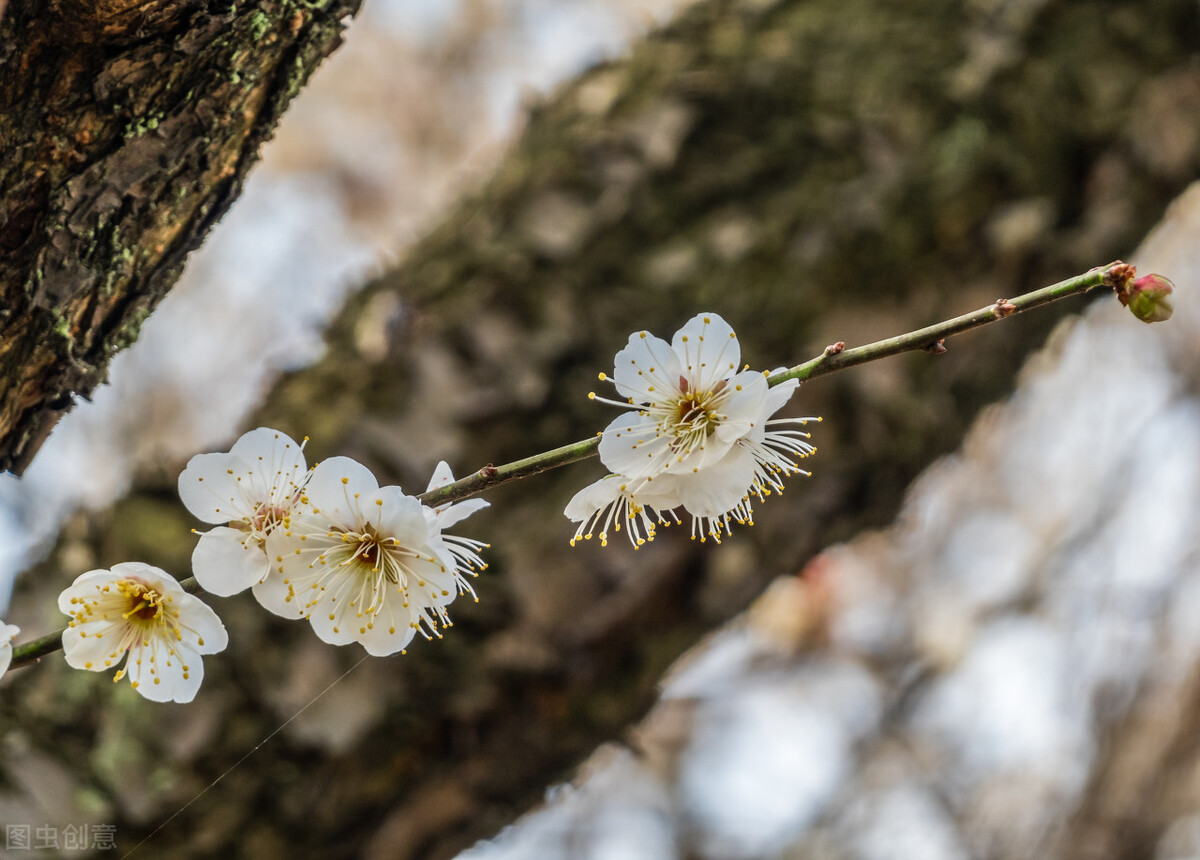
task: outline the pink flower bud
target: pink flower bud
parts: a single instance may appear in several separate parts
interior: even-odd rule
[[[1174,302],[1174,284],[1163,275],[1149,274],[1136,279],[1123,291],[1118,292],[1118,298],[1139,319],[1148,323],[1164,321],[1172,317]]]

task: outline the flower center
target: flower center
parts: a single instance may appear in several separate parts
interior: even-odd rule
[[[133,579],[124,579],[116,582],[116,587],[128,602],[129,609],[121,615],[128,620],[134,619],[146,623],[161,621],[164,613],[164,598],[157,590],[145,584]]]
[[[257,534],[268,535],[289,516],[289,509],[284,507],[266,502],[258,505],[250,522],[251,531]]]
[[[712,411],[702,400],[693,396],[689,396],[679,401],[677,405],[677,418],[675,422],[676,427],[685,432],[693,432],[702,429],[707,436],[712,431],[716,421]]]
[[[727,381],[721,379],[709,391],[698,390],[691,386],[683,376],[679,378],[679,389],[682,395],[673,405],[672,413],[667,414],[672,434],[675,440],[672,446],[676,451],[691,451],[713,433],[724,417],[717,411],[726,399]]]
[[[363,564],[367,565],[373,570],[378,570],[381,551],[381,547],[377,536],[370,533],[364,533],[359,538],[357,546],[353,555]]]

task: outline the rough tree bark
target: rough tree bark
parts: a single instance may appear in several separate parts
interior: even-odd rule
[[[60,0],[51,3],[11,0],[0,19],[0,470],[22,471],[76,395],[85,397],[105,379],[111,355],[135,341],[141,324],[176,281],[184,261],[238,195],[248,171],[285,108],[321,60],[339,45],[345,19],[356,11],[362,0],[207,2],[200,0]]]
[[[531,111],[528,129],[489,184],[348,305],[330,329],[325,359],[281,381],[255,420],[312,438],[311,455],[351,454],[408,489],[420,489],[439,456],[464,471],[586,437],[610,418],[584,397],[629,331],[644,327],[666,335],[700,308],[717,310],[734,323],[754,367],[805,359],[831,341],[863,342],[1037,286],[1126,253],[1200,166],[1194,119],[1200,15],[1191,0],[1048,2],[1020,6],[874,0],[707,0],[637,46],[628,58],[596,67]],[[407,656],[366,662],[153,838],[154,853],[173,856],[360,856],[443,856],[504,824],[596,745],[646,710],[661,671],[686,647],[739,609],[774,575],[797,570],[817,548],[890,517],[908,480],[954,443],[980,406],[1006,392],[1021,358],[1049,327],[1049,315],[1007,322],[936,359],[921,356],[806,385],[798,410],[825,415],[813,477],[757,511],[757,523],[714,552],[670,531],[635,555],[624,546],[568,548],[562,504],[600,468],[578,467],[499,490],[468,530],[494,540],[477,605],[455,605],[456,627],[436,644],[415,643]],[[155,709],[102,679],[67,671],[56,658],[17,676],[0,704],[4,730],[25,758],[5,761],[10,784],[22,785],[24,769],[63,769],[132,846],[360,658],[316,643],[304,625],[277,623],[246,598],[218,604],[233,634],[229,653],[208,661],[205,691],[187,710]],[[175,471],[163,470],[111,511],[76,520],[49,564],[25,579],[28,602],[46,601],[80,569],[134,558],[187,572],[193,524],[172,499]]]

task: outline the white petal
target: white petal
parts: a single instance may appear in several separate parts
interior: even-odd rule
[[[85,625],[71,626],[64,630],[62,637],[63,650],[66,661],[72,668],[93,671],[103,671],[116,665],[125,655],[124,650],[117,650],[120,643],[120,633],[118,625],[92,623]],[[104,636],[96,636],[97,632],[104,632]]]
[[[277,475],[281,472],[290,473],[298,471],[302,473],[307,470],[306,461],[302,449],[293,439],[281,432],[270,428],[260,427],[241,436],[230,450],[229,454],[254,465],[257,471],[266,476]]]
[[[243,435],[231,448],[230,455],[249,465],[249,474],[242,479],[243,491],[254,503],[270,502],[276,505],[289,502],[297,494],[307,477],[306,461],[301,447],[287,435],[270,428],[258,428]]]
[[[769,388],[766,401],[765,410],[768,417],[772,415],[785,405],[799,386],[799,380],[790,379],[784,382]]]
[[[444,541],[439,534],[432,537],[428,545],[431,554],[436,560],[438,569],[446,572],[451,582],[454,583],[454,573],[457,569],[458,565],[449,544]],[[457,587],[456,582],[453,590],[457,595]]]
[[[720,380],[728,378],[737,372],[740,361],[740,346],[732,329],[726,321],[716,313],[701,313],[689,321],[674,335],[671,348],[679,355],[684,368],[682,373],[701,390],[708,390]]]
[[[456,580],[454,576],[455,564],[452,556],[447,560],[442,560],[436,565],[429,563],[413,570],[419,578],[410,582],[410,597],[426,604],[443,606],[453,602],[459,593]]]
[[[435,523],[437,528],[443,530],[467,518],[476,512],[490,506],[488,501],[481,499],[470,499],[439,509],[436,513]]]
[[[755,460],[749,452],[740,447],[734,447],[722,460],[700,472],[678,476],[677,481],[679,496],[685,509],[695,517],[714,517],[723,515],[736,506],[748,493],[755,476]]]
[[[291,593],[282,574],[273,569],[270,575],[252,588],[253,595],[260,605],[274,614],[292,620],[298,620],[304,618],[303,602],[294,597],[290,601],[288,598]]]
[[[683,371],[678,357],[665,341],[645,331],[630,335],[627,346],[618,352],[614,360],[614,381],[618,393],[623,397],[630,398],[636,403],[647,403],[671,398],[677,395],[679,379]]]
[[[248,534],[240,530],[219,526],[201,535],[192,555],[192,571],[197,581],[205,591],[218,596],[230,596],[251,587],[265,578],[270,569],[269,561],[264,549],[254,541],[245,542]]]
[[[670,457],[670,437],[658,436],[656,424],[635,410],[623,414],[611,422],[603,432],[598,450],[601,461],[612,472],[634,478],[659,473]]]
[[[11,662],[13,651],[12,643],[13,638],[19,634],[20,630],[17,626],[0,622],[0,676],[3,676],[7,670]]]
[[[375,498],[379,490],[378,482],[367,467],[350,458],[338,456],[321,462],[313,469],[305,491],[312,508],[330,521],[344,528],[352,530],[360,521],[360,499],[364,501]]]
[[[765,377],[759,372],[747,371],[735,375],[728,383],[731,389],[728,399],[722,404],[721,411],[725,417],[717,427],[714,434],[723,441],[731,443],[748,434],[755,426],[764,425],[769,414],[766,408],[769,389]]]
[[[152,701],[161,702],[173,701],[185,704],[193,700],[203,680],[203,666],[201,657],[185,648],[170,649],[164,640],[151,640],[149,645],[132,647],[126,666],[130,683],[141,696]]]
[[[133,578],[153,588],[161,594],[190,597],[175,578],[163,570],[148,564],[140,562],[124,562],[112,565],[111,572],[112,576],[118,579]]]
[[[365,632],[358,635],[357,640],[372,656],[387,656],[403,650],[412,640],[416,632],[416,628],[412,626],[412,613],[401,604],[401,596],[389,594],[388,605],[372,622],[372,626]]]
[[[253,516],[255,504],[251,498],[254,494],[255,470],[251,463],[226,453],[208,453],[192,456],[178,481],[178,491],[184,506],[201,521],[214,524],[236,521]]]
[[[444,461],[440,461],[435,469],[427,488],[426,492],[442,487],[454,482],[454,476],[448,464]]]
[[[579,490],[568,503],[564,511],[566,517],[575,522],[582,522],[590,518],[598,511],[608,506],[620,496],[625,479],[621,475],[611,474]]]
[[[377,533],[382,537],[390,536],[395,538],[402,544],[408,546],[425,543],[431,529],[424,513],[426,509],[416,498],[405,494],[397,485],[380,488],[375,499],[382,504],[371,504],[376,516],[368,520],[376,527]]]
[[[330,644],[343,645],[356,641],[358,637],[362,619],[357,619],[355,609],[345,604],[345,598],[336,601],[327,591],[312,609],[309,619],[314,631],[321,640]]]
[[[103,585],[116,579],[110,571],[105,569],[99,569],[86,572],[78,576],[73,583],[61,592],[58,598],[58,607],[61,612],[69,615],[74,612],[73,600],[93,599]]]
[[[183,628],[183,644],[201,654],[219,653],[228,646],[228,633],[216,612],[198,597],[185,593],[176,603],[180,613],[178,620]]]

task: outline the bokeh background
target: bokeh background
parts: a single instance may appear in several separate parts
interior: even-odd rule
[[[761,508],[756,526],[713,548],[671,531],[636,555],[625,546],[568,548],[562,504],[600,469],[587,464],[497,491],[475,529],[494,544],[477,605],[459,606],[446,640],[370,663],[261,613],[248,597],[217,603],[235,642],[207,664],[206,686],[193,706],[154,706],[103,678],[68,672],[55,657],[10,675],[0,690],[0,822],[117,824],[120,848],[148,856],[485,857],[1200,857],[1196,774],[1197,543],[1196,285],[1200,203],[1185,196],[1135,260],[1177,280],[1180,311],[1167,326],[1143,327],[1109,300],[1057,328],[1046,350],[1025,363],[1067,307],[952,340],[947,356],[898,359],[804,386],[795,410],[824,415],[812,477]],[[667,334],[702,307],[732,321],[754,367],[796,363],[838,339],[853,344],[925,324],[1128,254],[1200,172],[1200,12],[1193,2],[559,2],[368,2],[341,50],[296,103],[240,199],[96,398],[68,415],[22,481],[6,479],[3,551],[9,577],[47,556],[19,580],[6,618],[35,634],[59,624],[51,597],[80,571],[136,557],[186,574],[193,525],[171,491],[182,461],[262,421],[311,439],[313,455],[352,454],[412,490],[443,457],[460,473],[584,437],[607,421],[584,396],[633,328]]]

